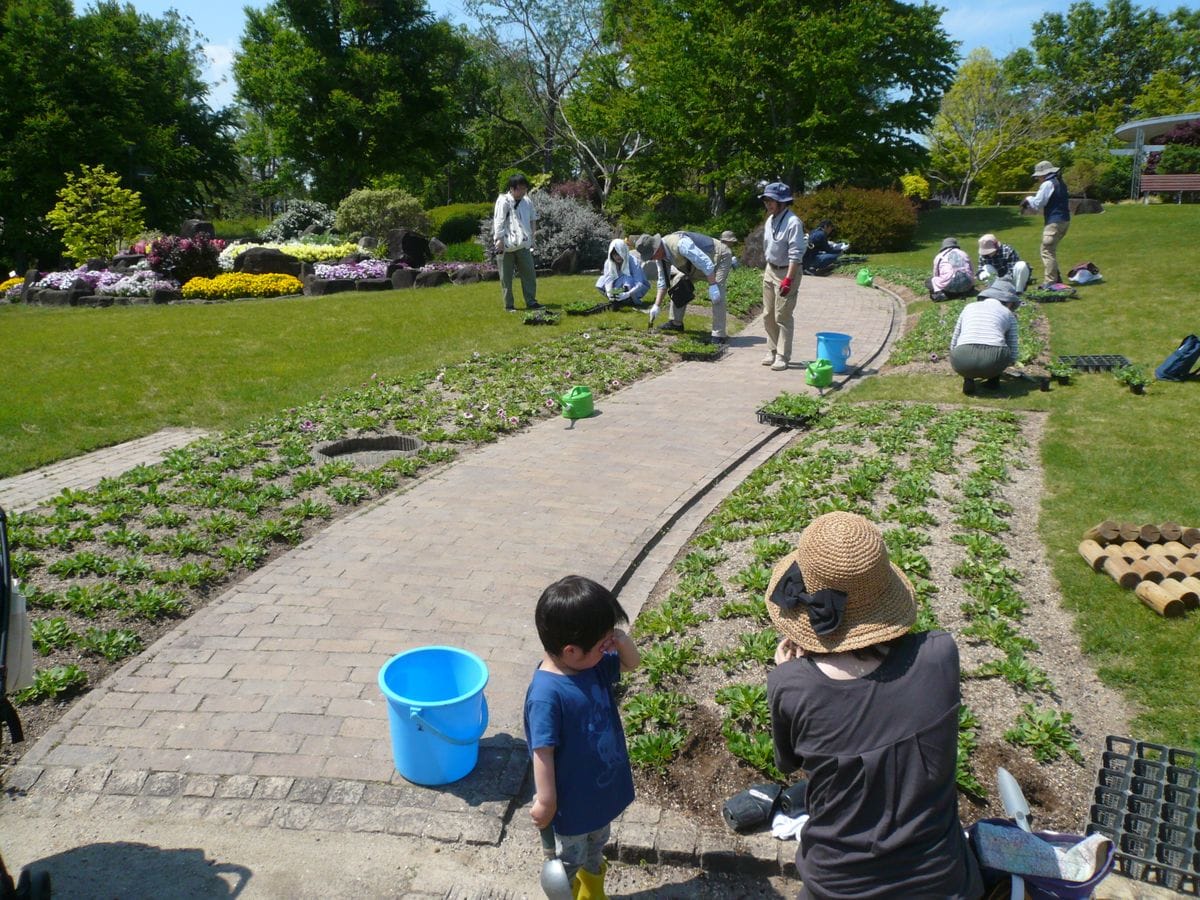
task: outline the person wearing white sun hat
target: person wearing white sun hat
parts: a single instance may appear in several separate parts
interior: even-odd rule
[[[1056,255],[1057,246],[1068,231],[1071,219],[1068,188],[1060,173],[1060,169],[1044,159],[1036,164],[1031,176],[1041,182],[1036,193],[1022,200],[1022,208],[1043,212],[1044,224],[1041,245],[1041,258],[1044,268],[1043,288],[1061,282],[1061,275]]]

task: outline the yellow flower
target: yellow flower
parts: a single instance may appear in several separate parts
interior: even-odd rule
[[[10,288],[17,285],[23,284],[25,278],[21,277],[14,277],[1,282],[0,283],[0,294],[6,291]]]
[[[185,299],[235,299],[253,297],[275,297],[285,295],[302,293],[303,285],[295,276],[280,274],[267,274],[257,275],[245,273],[225,273],[212,278],[193,278],[183,285],[182,292]]]

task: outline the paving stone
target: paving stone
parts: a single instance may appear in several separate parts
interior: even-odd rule
[[[144,770],[134,771],[113,771],[104,783],[103,793],[119,795],[135,795],[141,792],[142,787],[149,776],[149,772]]]
[[[656,837],[656,826],[635,822],[621,822],[614,830],[614,835],[617,839],[618,853],[617,857],[620,861],[631,864],[654,863],[658,860],[655,843]]]
[[[188,775],[182,793],[186,797],[210,798],[214,796],[219,782],[218,776],[210,775]]]
[[[76,769],[67,767],[46,767],[31,789],[35,794],[59,795],[71,790],[76,783],[78,773]],[[110,771],[107,767],[103,767],[103,777],[97,786],[83,789],[91,793],[98,793]],[[93,776],[89,773],[83,777],[91,786]]]
[[[180,773],[168,772],[156,772],[149,775],[143,786],[143,793],[150,796],[161,797],[172,797],[181,795],[188,779]]]
[[[387,829],[389,834],[408,835],[418,837],[426,833],[428,826],[428,821],[432,814],[428,810],[401,806],[392,811],[392,818]],[[439,833],[446,835],[452,831],[456,834],[454,838],[445,837],[437,838],[439,840],[457,840],[457,817],[450,814],[439,814],[439,816],[446,816],[449,821],[441,824]]]
[[[500,819],[468,814],[459,817],[461,830],[460,839],[467,844],[478,845],[498,845],[503,835],[503,823]]]
[[[287,797],[293,786],[295,779],[290,777],[271,776],[259,777],[254,799],[265,800],[282,801]]]
[[[303,830],[308,828],[314,818],[317,808],[311,805],[291,804],[284,804],[279,807],[272,822],[278,827],[291,830]]]
[[[315,808],[313,817],[306,827],[311,830],[322,831],[342,831],[346,829],[351,810],[348,806],[334,806],[325,805]]]
[[[620,818],[621,823],[656,824],[661,820],[662,811],[659,807],[634,800],[625,810]]]
[[[282,807],[279,803],[264,801],[245,803],[240,805],[237,817],[238,824],[249,827],[266,827],[272,824]]]
[[[366,783],[362,800],[365,805],[386,808],[395,808],[400,802],[405,793],[401,787],[390,784]]]
[[[231,775],[220,779],[216,792],[216,797],[224,799],[250,799],[253,795],[258,782],[256,777],[245,775]]]
[[[330,787],[325,802],[329,804],[345,804],[354,805],[360,802],[364,794],[366,785],[361,782],[343,780],[334,782]]]
[[[695,865],[698,836],[697,828],[681,819],[669,822],[662,822],[658,824],[655,846],[659,863],[670,865]]]
[[[372,832],[379,833],[386,832],[395,817],[395,813],[393,809],[377,806],[361,806],[352,810],[347,821],[347,826],[349,830],[357,832]]]
[[[8,794],[16,794],[25,793],[33,787],[45,771],[44,767],[36,766],[23,766],[19,765],[8,770],[4,776],[4,791]]]
[[[183,796],[173,798],[167,810],[166,816],[175,821],[196,821],[205,819],[211,803],[209,799],[203,797]]]
[[[314,778],[297,778],[288,794],[287,799],[292,802],[311,804],[321,804],[325,801],[331,787],[331,783],[328,779]]]
[[[159,819],[164,818],[168,815],[172,801],[171,797],[141,795],[134,798],[130,810],[132,815],[145,819]]]

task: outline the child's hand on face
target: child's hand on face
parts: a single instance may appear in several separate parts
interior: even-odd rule
[[[802,650],[794,643],[788,639],[784,639],[779,642],[776,650],[774,659],[777,665],[781,664],[787,661],[798,658],[804,655]]]

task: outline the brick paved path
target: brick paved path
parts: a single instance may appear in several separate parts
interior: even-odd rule
[[[0,507],[12,513],[39,505],[67,488],[82,489],[94,487],[104,478],[118,475],[140,464],[152,464],[158,462],[169,451],[204,436],[205,432],[199,429],[167,428],[142,438],[126,442],[23,474],[0,480]]]
[[[552,419],[473,452],[407,491],[343,520],[245,579],[153,645],[78,703],[24,758],[5,781],[14,802],[1,815],[139,816],[334,831],[385,831],[443,841],[497,844],[524,784],[527,762],[519,720],[524,689],[541,651],[531,619],[540,589],[563,573],[578,572],[612,585],[670,516],[726,468],[749,456],[691,509],[639,566],[620,597],[632,617],[699,521],[744,477],[790,438],[756,422],[755,409],[782,389],[804,390],[802,367],[778,374],[760,365],[765,340],[758,320],[737,337],[719,363],[686,363],[604,399],[596,417],[574,423]],[[468,648],[488,661],[491,720],[476,772],[457,784],[434,790],[411,786],[392,771],[385,707],[375,681],[381,663],[400,650],[434,642]],[[900,320],[891,297],[838,278],[802,281],[795,356],[812,356],[817,330],[842,331],[854,337],[852,365],[878,352]],[[719,866],[733,848],[746,849],[744,864],[778,868],[779,841],[749,849],[701,832],[656,809],[634,806],[623,821],[630,853],[658,853],[663,862],[696,859]],[[528,828],[526,816],[511,817],[517,834]]]

